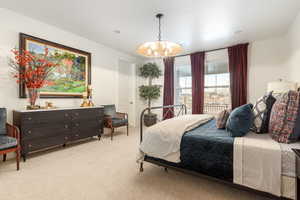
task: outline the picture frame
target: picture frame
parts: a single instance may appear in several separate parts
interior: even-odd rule
[[[57,63],[57,67],[50,73],[52,73],[47,83],[52,83],[47,85],[40,89],[40,98],[82,98],[87,92],[87,86],[91,84],[91,53],[57,43],[53,42],[23,33],[19,33],[19,48],[21,53],[23,50],[31,52],[33,54],[40,54],[44,52],[45,48],[48,48],[49,54],[50,59],[55,63]],[[19,98],[26,98],[26,89],[24,83],[19,83]]]

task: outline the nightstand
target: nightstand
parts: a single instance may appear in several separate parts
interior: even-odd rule
[[[296,198],[297,200],[300,199],[300,173],[299,175],[300,171],[299,173],[297,170],[298,161],[297,160],[300,160],[300,149],[292,149],[296,155],[296,171],[297,180],[296,187],[297,191],[296,194]]]

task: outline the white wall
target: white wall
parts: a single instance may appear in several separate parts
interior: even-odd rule
[[[290,80],[300,83],[300,12],[294,21],[291,25],[290,29],[289,29],[287,34],[286,37],[289,47],[289,54],[287,62],[287,64],[289,68],[289,74]]]
[[[0,8],[0,107],[5,107],[9,109],[9,118],[11,121],[11,109],[23,109],[27,103],[26,100],[18,98],[18,86],[11,77],[11,70],[7,63],[8,59],[8,56],[11,56],[10,50],[15,47],[18,47],[18,34],[21,32],[48,40],[52,41],[83,50],[92,53],[92,85],[94,89],[94,93],[93,97],[96,104],[106,104],[117,103],[118,97],[118,61],[121,59],[134,63],[141,62],[134,57],[125,54],[104,46],[100,44],[55,27],[5,9]],[[81,102],[81,99],[51,99],[55,106],[66,107],[79,106]],[[43,98],[42,102],[45,101]]]
[[[260,97],[265,94],[267,90],[267,86],[268,82],[275,81],[279,79],[289,80],[288,68],[286,65],[287,50],[287,46],[286,41],[284,37],[279,37],[275,38],[271,38],[267,40],[257,41],[250,43],[248,51],[249,51],[248,56],[248,102],[254,103]]]

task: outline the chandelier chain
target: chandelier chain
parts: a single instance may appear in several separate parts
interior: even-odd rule
[[[158,37],[158,41],[161,41],[161,19],[163,16],[164,15],[160,13],[155,16],[158,18],[159,22],[159,30]]]
[[[159,33],[158,40],[161,41],[161,17],[159,17]]]

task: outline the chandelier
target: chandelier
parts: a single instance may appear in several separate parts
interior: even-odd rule
[[[159,28],[158,37],[158,41],[151,42],[147,42],[139,46],[137,50],[137,53],[144,56],[149,57],[171,57],[176,55],[182,52],[183,48],[178,44],[172,42],[166,41],[161,40],[161,19],[163,16],[164,15],[160,13],[156,15],[156,19],[157,17],[159,21]]]

